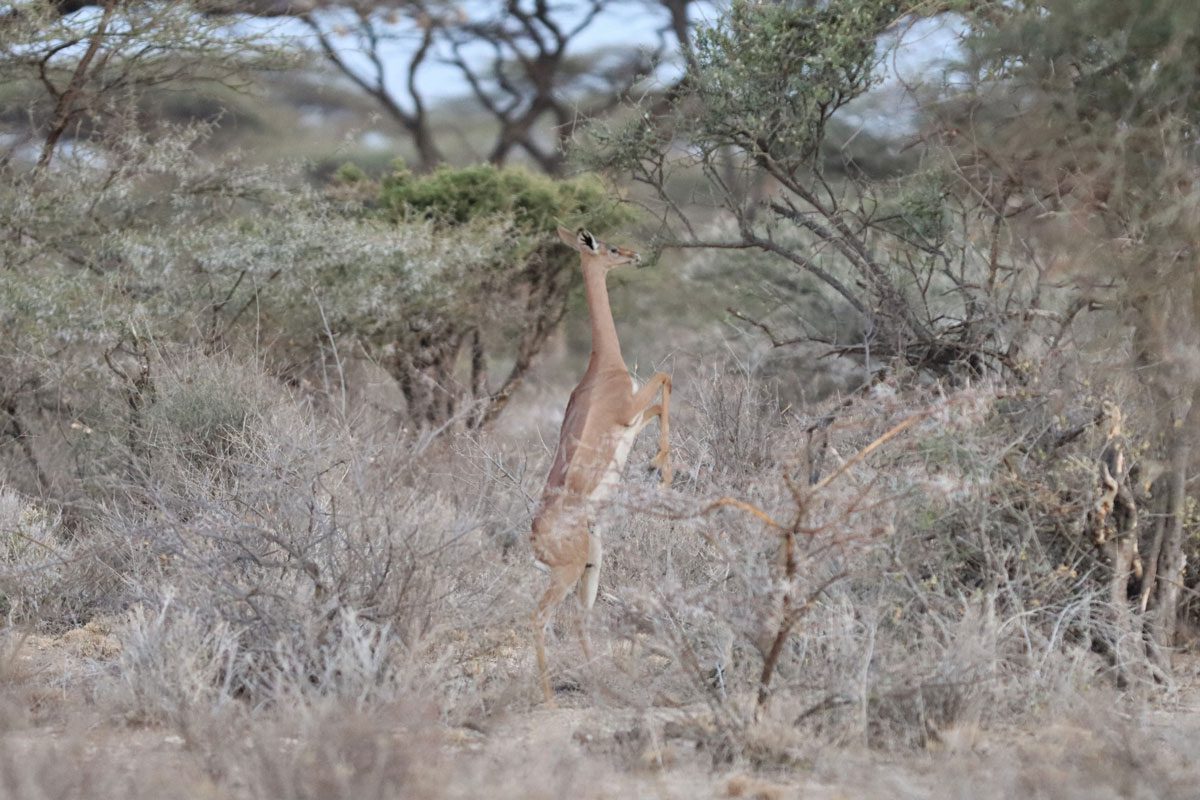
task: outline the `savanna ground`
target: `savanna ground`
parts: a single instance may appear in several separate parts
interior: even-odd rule
[[[692,733],[706,716],[684,708],[623,709],[581,697],[550,710],[525,702],[464,725],[444,725],[433,708],[407,703],[357,712],[340,703],[257,719],[233,711],[196,720],[185,729],[139,723],[112,713],[89,694],[119,644],[102,624],[94,624],[59,638],[30,637],[6,666],[2,774],[6,796],[37,798],[111,797],[152,798],[630,797],[859,798],[1194,798],[1197,772],[1194,742],[1200,731],[1193,692],[1165,705],[1126,704],[1103,693],[1079,696],[1074,703],[1013,725],[982,730],[969,722],[947,728],[923,751],[882,752],[856,744],[837,745],[775,729],[761,756],[743,763],[715,763]]]

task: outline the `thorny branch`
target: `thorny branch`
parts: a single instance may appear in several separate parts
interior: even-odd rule
[[[791,524],[781,523],[767,511],[748,501],[730,496],[724,496],[708,503],[694,513],[664,515],[671,519],[693,519],[708,516],[721,509],[732,508],[753,517],[782,537],[783,558],[782,593],[780,600],[780,620],[765,656],[756,699],[756,714],[761,714],[770,699],[770,685],[785,645],[798,621],[813,607],[830,586],[846,577],[846,571],[840,571],[828,577],[796,604],[792,594],[799,569],[795,543],[796,535],[802,535],[811,538],[829,530],[829,524],[814,527],[806,526],[807,518],[816,498],[832,484],[885,445],[941,408],[930,407],[909,415],[859,450],[823,479],[811,487],[803,488],[786,478],[796,506]],[[848,509],[847,516],[861,512],[856,501]]]

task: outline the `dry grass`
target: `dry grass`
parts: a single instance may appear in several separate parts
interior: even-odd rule
[[[1182,797],[1198,771],[1186,748],[1189,716],[1154,712],[1167,696],[1147,683],[1118,693],[1102,647],[1112,621],[1077,530],[1083,511],[1061,502],[1087,471],[1009,469],[1014,437],[1036,438],[1044,417],[986,384],[951,394],[887,388],[804,410],[790,407],[745,371],[735,369],[677,382],[676,486],[663,492],[644,468],[652,442],[635,450],[624,490],[599,523],[607,543],[600,601],[591,620],[597,660],[584,665],[564,608],[549,645],[564,710],[541,710],[534,685],[527,616],[543,579],[529,564],[524,526],[549,454],[513,435],[428,441],[396,435],[387,413],[367,403],[336,416],[225,356],[192,355],[163,379],[145,425],[155,443],[140,468],[105,487],[110,501],[70,533],[34,500],[5,491],[6,601],[14,627],[6,641],[0,783],[11,797],[121,797],[297,798],[645,796],[784,797]],[[68,774],[51,766],[66,758],[80,767]]]
[[[1065,717],[1030,719],[1026,731],[962,729],[927,751],[888,753],[862,748],[834,747],[809,739],[788,762],[714,764],[692,738],[680,735],[679,712],[590,708],[519,712],[486,732],[445,726],[434,708],[410,704],[355,711],[337,703],[268,712],[211,714],[184,730],[124,724],[113,718],[97,725],[85,708],[62,709],[67,726],[9,728],[0,742],[0,791],[13,798],[278,798],[369,799],[401,796],[427,798],[684,797],[739,798],[1001,798],[1019,796],[1067,800],[1078,798],[1192,798],[1199,773],[1191,743],[1198,732],[1193,713],[1143,714],[1101,710],[1106,699],[1097,697],[1082,711]]]

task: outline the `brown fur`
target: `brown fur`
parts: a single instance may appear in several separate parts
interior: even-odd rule
[[[635,436],[651,419],[660,419],[660,450],[653,463],[662,473],[664,485],[671,479],[667,442],[670,378],[661,372],[636,394],[621,352],[608,303],[605,276],[611,268],[639,260],[635,251],[608,246],[582,231],[576,235],[560,228],[560,238],[580,252],[587,290],[593,342],[589,365],[568,403],[556,453],[530,533],[534,556],[551,570],[550,584],[533,614],[541,685],[548,703],[554,703],[544,655],[544,629],[554,611],[574,585],[587,575],[580,592],[581,605],[580,636],[586,659],[590,660],[590,650],[582,617],[594,602],[600,565],[600,543],[589,530],[589,520],[606,475],[621,465],[616,463],[622,438]],[[662,387],[662,404],[651,405]]]

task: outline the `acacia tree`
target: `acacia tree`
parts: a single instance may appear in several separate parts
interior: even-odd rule
[[[0,14],[0,80],[8,89],[9,114],[15,134],[9,155],[33,141],[38,150],[37,169],[49,168],[64,137],[103,148],[105,137],[115,140],[139,120],[130,117],[137,109],[128,102],[151,88],[183,84],[217,83],[241,88],[251,70],[285,66],[289,61],[279,48],[231,25],[227,21],[197,13],[191,3],[148,3],[131,0],[106,0],[90,14],[75,15],[88,4],[33,2]]]
[[[626,219],[626,212],[594,178],[569,181],[484,166],[419,176],[398,173],[360,202],[313,188],[288,169],[245,166],[236,155],[216,156],[202,146],[213,125],[169,123],[146,118],[142,94],[148,87],[188,90],[205,80],[240,81],[265,63],[276,64],[275,52],[221,31],[219,17],[197,15],[192,5],[122,2],[71,17],[34,4],[0,24],[0,73],[5,91],[29,104],[4,122],[17,135],[0,169],[0,461],[24,491],[75,502],[97,476],[134,478],[145,469],[152,450],[147,426],[159,402],[158,379],[171,360],[193,352],[246,352],[288,377],[293,343],[302,341],[311,365],[327,344],[359,343],[388,368],[408,399],[416,423],[437,429],[454,417],[479,426],[498,416],[560,320],[576,275],[548,245],[555,221],[605,228]]]
[[[1092,540],[1116,624],[1108,649],[1120,669],[1148,631],[1153,656],[1174,645],[1190,511],[1195,501],[1187,482],[1200,415],[1200,307],[1194,255],[1200,216],[1195,179],[1200,10],[1171,0],[1125,3],[1059,1],[910,3],[889,0],[772,4],[736,2],[715,24],[699,31],[682,90],[664,106],[645,105],[621,124],[594,126],[583,154],[586,164],[623,173],[645,187],[660,224],[659,246],[766,253],[816,287],[833,312],[822,322],[791,313],[797,292],[779,292],[780,308],[770,319],[734,313],[766,333],[775,346],[816,341],[873,369],[901,365],[952,382],[987,373],[1024,391],[1066,347],[1091,386],[1107,387],[1115,402],[1094,401],[1086,422],[1028,447],[1052,454],[1096,425],[1106,433],[1094,457],[1098,479],[1090,494],[1075,496],[1084,543]],[[884,159],[859,158],[860,131],[846,135],[843,111],[881,79],[885,39],[926,14],[957,12],[969,31],[955,89],[932,93],[919,133]],[[1089,348],[1102,347],[1097,327],[1125,329],[1130,359],[1114,360],[1107,341],[1105,365],[1085,365]]]
[[[329,334],[362,350],[391,375],[404,396],[410,421],[427,431],[440,431],[455,423],[474,430],[489,424],[503,411],[564,316],[571,293],[581,282],[570,251],[557,245],[552,233],[560,222],[603,231],[629,221],[629,209],[596,178],[555,179],[519,168],[479,165],[461,168],[442,167],[422,176],[401,168],[376,185],[352,167],[342,170],[342,180],[364,185],[359,190],[376,197],[381,210],[365,216],[386,229],[419,231],[405,248],[388,258],[365,258],[351,269],[342,260],[330,260],[299,269],[283,278],[290,290],[285,314],[296,339],[320,350]],[[323,308],[313,308],[314,295]]]
[[[997,322],[997,306],[976,274],[987,268],[987,259],[950,222],[972,218],[969,207],[947,207],[948,191],[935,171],[916,169],[900,175],[874,172],[858,157],[836,115],[880,80],[880,39],[928,9],[927,4],[882,0],[844,0],[830,3],[766,4],[735,2],[715,24],[700,30],[688,59],[691,67],[662,116],[650,105],[620,124],[593,126],[582,158],[589,166],[623,172],[648,189],[659,217],[661,247],[751,250],[775,256],[818,283],[849,323],[836,331],[810,327],[797,334],[777,333],[761,319],[752,322],[768,330],[776,344],[802,340],[820,340],[842,353],[902,362],[940,374],[952,374],[961,367],[1011,369],[1009,343],[1016,335]],[[1038,288],[1022,285],[1019,291],[1024,297]]]
[[[643,78],[647,77],[674,48],[690,54],[691,12],[696,0],[666,0],[644,3],[633,0],[588,0],[582,3],[550,3],[543,0],[506,0],[466,8],[447,0],[255,0],[239,4],[220,0],[191,0],[164,6],[185,7],[210,18],[278,18],[298,20],[313,38],[310,43],[297,36],[293,43],[301,52],[311,45],[342,75],[369,97],[405,132],[415,151],[414,166],[425,172],[445,161],[444,149],[438,144],[432,106],[421,83],[421,76],[433,62],[453,67],[463,76],[463,93],[475,101],[475,109],[492,122],[492,143],[478,155],[501,166],[519,151],[543,172],[561,174],[565,166],[561,147],[582,121],[616,110]],[[587,53],[581,42],[604,16],[614,17],[647,8],[664,21],[654,31],[654,45],[631,44]],[[41,4],[45,11],[68,18],[89,7],[108,8],[96,0],[61,0]],[[660,90],[648,86],[645,94],[670,95],[675,87]]]
[[[401,3],[359,2],[326,3],[318,9],[299,13],[329,61],[400,123],[413,141],[419,169],[428,170],[445,159],[433,136],[430,106],[418,83],[421,70],[434,61],[454,67],[463,77],[465,91],[494,126],[492,142],[481,155],[492,164],[504,165],[517,150],[548,174],[561,174],[565,164],[561,148],[581,120],[612,112],[656,65],[668,47],[667,30],[676,38],[672,45],[687,45],[691,0],[671,0],[661,7],[670,21],[659,31],[657,48],[630,46],[585,54],[579,42],[603,16],[627,12],[635,6],[618,0],[590,0],[581,4],[513,0],[467,9],[452,3],[407,0]],[[389,85],[384,48],[401,46],[406,52],[401,79]],[[350,50],[364,56],[368,67],[356,66],[347,54]]]
[[[1185,548],[1195,494],[1188,486],[1200,425],[1200,299],[1196,244],[1200,237],[1200,187],[1196,182],[1200,117],[1200,7],[1172,0],[1121,3],[1055,0],[1024,0],[985,17],[975,16],[963,73],[972,89],[932,114],[928,134],[952,151],[966,183],[992,200],[1026,235],[1047,243],[1059,272],[1071,276],[1081,290],[1074,311],[1086,309],[1106,316],[1106,324],[1130,331],[1126,366],[1108,359],[1112,373],[1099,380],[1121,396],[1123,405],[1138,405],[1143,388],[1147,411],[1135,421],[1150,439],[1149,459],[1133,460],[1112,477],[1137,489],[1130,472],[1152,480],[1150,496],[1139,499],[1150,513],[1150,523],[1123,532],[1129,561],[1140,551],[1144,564],[1137,595],[1139,610],[1148,612],[1149,637],[1161,648],[1174,646],[1184,583]],[[1127,365],[1137,378],[1121,383]],[[970,133],[947,139],[947,130]]]

